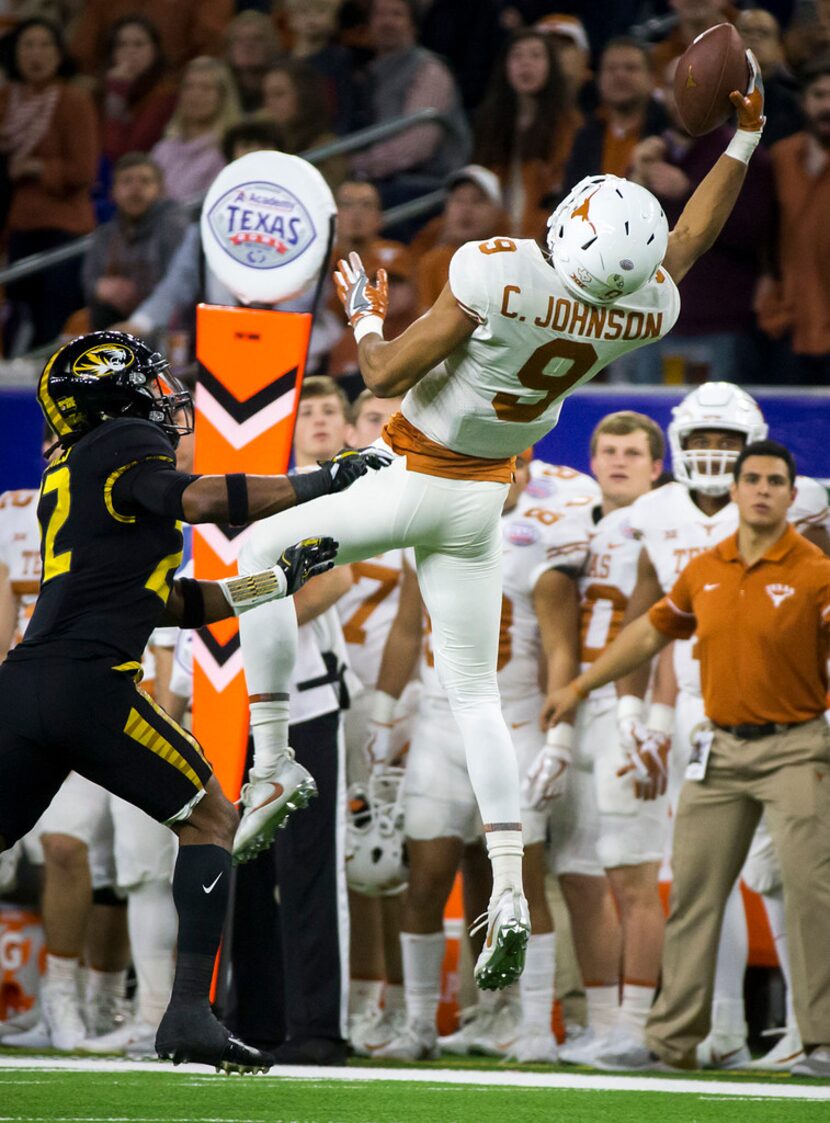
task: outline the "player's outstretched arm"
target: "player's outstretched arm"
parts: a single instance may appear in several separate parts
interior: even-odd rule
[[[330,460],[321,462],[319,469],[294,476],[257,476],[238,474],[226,476],[203,476],[197,478],[184,489],[181,499],[182,518],[192,524],[211,522],[245,525],[327,494],[343,491],[368,471],[388,466],[393,458],[375,447],[362,450],[343,449]]]
[[[160,624],[194,628],[226,619],[273,600],[293,595],[311,578],[332,570],[339,543],[328,537],[307,538],[286,548],[273,568],[257,573],[214,581],[205,581],[183,578],[174,581]]]
[[[745,179],[749,159],[758,143],[766,120],[763,115],[764,97],[760,69],[751,51],[746,52],[751,77],[746,96],[736,90],[729,96],[738,114],[738,128],[728,147],[692,195],[669,236],[668,248],[662,264],[677,284],[692,266],[715,242],[735,204]]]
[[[567,685],[548,696],[549,718],[552,723],[568,720],[580,702],[599,687],[615,680],[651,659],[671,641],[671,637],[659,631],[651,622],[647,614],[628,625],[590,667]]]
[[[430,310],[408,327],[395,340],[383,340],[383,327],[388,304],[386,270],[379,270],[374,285],[370,282],[359,255],[351,253],[348,261],[341,260],[334,276],[336,288],[357,342],[360,370],[367,387],[378,397],[393,397],[402,395],[445,358],[475,330],[476,322],[461,309],[447,284]]]

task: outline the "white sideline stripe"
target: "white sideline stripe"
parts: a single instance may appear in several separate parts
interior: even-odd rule
[[[673,1094],[694,1094],[707,1097],[748,1097],[766,1099],[793,1099],[830,1101],[830,1082],[814,1086],[798,1084],[785,1085],[744,1082],[692,1080],[662,1074],[654,1078],[598,1073],[592,1075],[509,1071],[424,1069],[420,1068],[358,1068],[338,1067],[326,1068],[324,1075],[318,1067],[285,1065],[272,1069],[270,1073],[258,1076],[256,1080],[287,1079],[312,1082],[323,1087],[328,1081],[365,1082],[387,1081],[535,1089],[564,1089],[594,1091],[658,1092]],[[134,1062],[119,1060],[91,1060],[75,1058],[22,1058],[0,1056],[0,1070],[30,1071],[34,1070],[71,1071],[90,1073],[165,1073],[210,1079],[215,1078],[201,1065],[172,1066],[154,1062]]]

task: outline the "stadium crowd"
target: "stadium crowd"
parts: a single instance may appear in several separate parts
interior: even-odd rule
[[[189,289],[154,316],[142,307],[167,273],[194,204],[229,158],[259,146],[303,154],[362,128],[430,107],[443,113],[443,124],[425,122],[348,153],[328,156],[318,165],[338,199],[341,216],[338,252],[358,247],[375,267],[395,250],[398,323],[424,312],[443,283],[451,251],[466,240],[501,235],[543,239],[546,219],[569,184],[599,172],[630,176],[657,194],[671,222],[681,210],[722,144],[725,127],[698,139],[687,135],[673,105],[672,82],[676,60],[694,37],[717,22],[732,20],[759,59],[766,87],[767,126],[741,200],[713,250],[718,268],[685,283],[682,317],[670,338],[637,363],[620,361],[603,376],[615,382],[694,383],[721,377],[752,384],[821,385],[827,381],[829,347],[826,234],[830,16],[825,4],[790,0],[758,6],[715,0],[625,0],[600,18],[598,5],[571,3],[554,12],[545,0],[488,0],[487,4],[421,0],[322,0],[249,5],[226,0],[176,5],[33,0],[3,5],[0,47],[0,202],[7,262],[61,246],[94,231],[94,243],[83,262],[75,257],[9,283],[3,304],[3,354],[10,358],[92,326],[126,322],[169,340],[181,364],[192,352],[194,294]],[[349,338],[339,313],[319,318],[312,372],[342,378],[351,399],[361,388]],[[383,211],[436,190],[447,190],[442,213],[428,212],[388,225]],[[222,294],[197,270],[197,296],[221,302]],[[362,218],[343,198],[361,194]]]
[[[619,3],[599,18],[595,5],[425,0],[296,0],[235,10],[230,0],[144,2],[7,4],[0,128],[8,262],[93,234],[87,254],[7,285],[2,338],[7,356],[90,330],[117,327],[166,349],[181,370],[192,362],[194,304],[235,302],[205,265],[189,205],[229,160],[265,148],[303,154],[360,128],[432,106],[445,116],[320,164],[339,207],[334,260],[359,252],[370,274],[382,266],[389,276],[388,339],[436,302],[458,247],[502,235],[544,241],[546,218],[577,179],[602,172],[630,177],[656,194],[672,224],[730,136],[728,126],[696,139],[684,132],[671,95],[675,62],[696,34],[728,18],[756,52],[767,87],[767,128],[738,203],[702,269],[683,283],[681,316],[672,334],[608,367],[611,382],[697,384],[676,408],[667,435],[650,417],[624,409],[601,420],[590,441],[591,476],[522,455],[504,508],[499,686],[523,778],[524,879],[533,923],[524,973],[512,988],[481,992],[450,1032],[437,1032],[446,952],[444,910],[459,869],[474,956],[486,935],[474,922],[491,895],[480,821],[408,547],[320,575],[296,594],[300,650],[291,685],[291,747],[316,778],[319,798],[295,812],[268,851],[239,868],[216,993],[228,1026],[284,1063],[339,1064],[349,1053],[416,1062],[446,1052],[626,1068],[664,1061],[680,1067],[802,1069],[805,1075],[830,1076],[826,968],[818,922],[800,918],[810,892],[830,901],[824,850],[830,822],[822,788],[805,810],[804,760],[825,780],[830,736],[815,695],[826,682],[826,637],[801,647],[797,676],[816,688],[797,701],[763,678],[750,720],[739,700],[714,721],[706,671],[688,626],[670,622],[675,584],[695,555],[741,531],[751,509],[740,484],[757,460],[779,465],[764,482],[793,555],[758,596],[773,628],[800,561],[818,556],[794,531],[830,553],[830,512],[824,487],[796,473],[743,384],[825,385],[830,365],[830,255],[824,252],[830,130],[830,5],[784,2],[760,8],[718,2]],[[170,995],[175,969],[174,837],[144,814],[73,773],[34,832],[0,859],[0,897],[26,869],[38,871],[16,899],[38,898],[46,937],[41,1000],[0,1024],[0,1046],[148,1056]],[[677,811],[681,788],[723,732],[760,760],[773,739],[782,785],[731,779],[744,804],[737,842],[725,817],[712,828],[735,857],[701,903],[693,933],[668,932],[677,1008],[659,991],[665,921],[658,883],[671,877],[673,823],[681,823],[683,886],[693,896],[708,838]],[[364,388],[355,340],[332,287],[322,291],[293,441],[296,472],[373,442],[401,403]],[[751,1061],[743,987],[749,937],[737,874],[761,895],[786,986],[780,1039],[766,1057]],[[35,491],[0,497],[0,655],[21,638],[34,604],[38,571]],[[556,693],[600,658],[625,623],[646,613],[667,645],[650,667],[578,693],[575,718]],[[145,655],[145,684],[168,713],[187,724],[192,686],[190,633],[157,628]],[[383,211],[442,189],[441,210],[386,224]],[[191,471],[192,440],[181,439],[177,470]],[[771,544],[747,569],[780,561]],[[668,438],[673,476],[662,470]]]

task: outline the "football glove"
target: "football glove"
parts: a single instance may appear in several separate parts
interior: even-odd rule
[[[387,767],[393,756],[393,735],[396,723],[394,717],[397,701],[392,695],[382,691],[377,691],[373,700],[370,719],[367,728],[367,739],[364,747],[367,763],[371,772],[381,771]]]
[[[541,809],[549,802],[559,798],[564,794],[567,784],[568,767],[571,763],[574,729],[570,724],[561,723],[548,729],[546,743],[532,762],[522,783],[522,795],[526,804],[534,809]]]
[[[277,563],[272,569],[236,577],[223,579],[218,582],[227,601],[237,616],[250,609],[277,599],[292,595],[312,577],[325,572],[333,567],[339,543],[329,537],[316,537],[305,539],[285,549]]]
[[[327,494],[343,492],[370,469],[377,470],[390,465],[394,459],[393,454],[373,445],[362,450],[342,449],[329,460],[319,462],[320,466],[318,470],[297,473],[289,477],[296,494],[298,505]]]
[[[375,285],[371,284],[359,255],[352,251],[348,261],[341,259],[333,275],[337,292],[358,343],[367,334],[376,333],[382,335],[383,325],[388,310],[388,281],[386,271],[382,268],[377,271]]]
[[[647,723],[640,732],[634,751],[627,754],[626,762],[616,775],[621,776],[633,772],[636,798],[647,801],[654,800],[666,793],[668,781],[668,763],[674,719],[673,707],[660,704],[652,704]]]
[[[644,730],[645,704],[644,700],[634,695],[629,694],[618,698],[616,716],[620,748],[624,756],[629,757],[635,752],[639,743],[643,740]]]
[[[761,133],[766,122],[763,112],[764,106],[764,86],[760,67],[752,51],[747,49],[746,56],[750,77],[749,83],[745,95],[738,91],[733,91],[729,96],[737,112],[739,130]]]

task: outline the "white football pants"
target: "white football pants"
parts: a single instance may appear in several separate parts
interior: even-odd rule
[[[502,579],[501,512],[508,488],[506,484],[448,479],[408,471],[404,457],[396,457],[390,467],[370,472],[343,493],[323,497],[256,523],[240,552],[239,572],[251,573],[274,565],[285,547],[309,536],[328,535],[339,541],[338,563],[344,564],[364,560],[395,547],[414,546],[419,583],[431,620],[436,667],[463,738],[470,779],[484,824],[520,823],[518,768],[509,732],[502,716],[496,674]],[[296,651],[297,620],[293,604],[287,599],[260,606],[240,616],[241,643],[249,694],[287,693]]]

